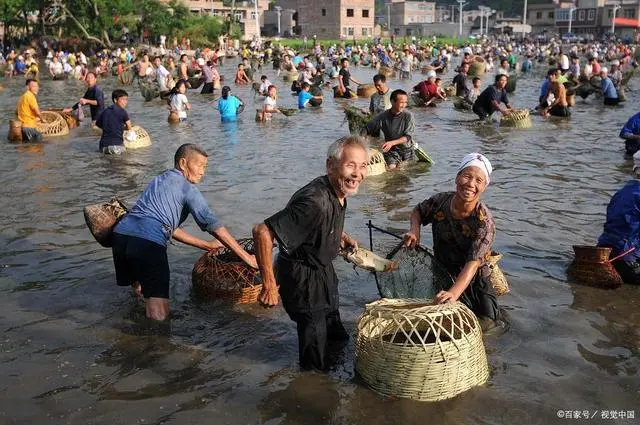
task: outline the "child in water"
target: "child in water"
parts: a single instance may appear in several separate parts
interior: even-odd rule
[[[185,94],[187,89],[187,82],[184,80],[179,80],[171,91],[169,97],[169,102],[168,100],[170,111],[178,114],[179,121],[185,121],[187,118],[187,110],[192,109]]]
[[[278,109],[276,101],[277,97],[276,88],[275,84],[268,87],[267,97],[265,99],[262,111],[262,120],[267,121],[271,120],[273,113],[278,113],[282,112]]]

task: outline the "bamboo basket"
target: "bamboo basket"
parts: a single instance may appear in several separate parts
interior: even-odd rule
[[[284,115],[288,117],[293,115],[299,110],[292,108],[279,108],[280,112]]]
[[[63,109],[57,108],[53,109],[49,109],[49,111],[54,112],[55,112],[61,115],[66,122],[69,128],[69,129],[73,129],[77,127],[78,127],[78,121],[72,113],[68,112],[63,112]]]
[[[264,117],[263,110],[261,107],[260,109],[256,109],[255,121],[257,122],[261,122],[264,121]]]
[[[37,130],[44,136],[63,136],[69,134],[69,128],[65,120],[61,115],[56,112],[48,111],[41,111],[41,121],[37,123]]]
[[[485,74],[486,70],[486,63],[483,57],[476,55],[474,59],[469,68],[468,75],[470,77],[481,77]]]
[[[98,243],[104,247],[111,247],[113,243],[111,239],[114,227],[127,212],[126,206],[117,198],[113,198],[109,202],[87,206],[83,210],[85,221],[91,233]]]
[[[364,84],[357,87],[357,95],[358,97],[369,98],[376,92],[376,88],[371,84]]]
[[[382,174],[386,172],[386,162],[382,153],[375,149],[369,149],[369,158],[367,166],[367,176],[373,176]]]
[[[144,99],[148,102],[159,96],[159,89],[157,85],[145,83],[141,83],[139,87],[142,95]]]
[[[570,265],[568,271],[568,276],[570,280],[590,286],[593,286],[605,289],[614,289],[623,285],[622,279],[615,269],[613,265],[609,260],[611,252],[611,248],[579,245],[574,245],[573,248],[575,256],[574,260]]]
[[[473,312],[460,302],[434,305],[431,300],[403,299],[382,299],[366,305],[365,310],[358,322],[355,367],[356,371],[373,390],[383,395],[422,401],[435,401],[449,399],[473,387],[486,383],[489,376],[488,364],[480,326]]]
[[[282,77],[284,82],[292,82],[297,80],[298,78],[298,73],[294,71],[291,71],[283,73]]]
[[[411,93],[410,96],[411,102],[412,100],[412,105],[418,107],[424,107],[426,103],[424,99],[417,93]]]
[[[387,78],[392,78],[396,77],[396,73],[395,70],[389,67],[383,66],[381,66],[378,71],[378,74],[384,75]]]
[[[204,82],[204,78],[200,76],[196,76],[194,77],[190,77],[188,80],[191,89],[198,89]]]
[[[123,85],[127,86],[131,85],[134,79],[134,75],[132,72],[128,71],[123,71],[118,77],[118,81]]]
[[[500,122],[500,126],[506,127],[523,128],[528,128],[532,127],[532,123],[527,109],[516,109],[510,114],[502,117]]]
[[[456,87],[453,85],[446,87],[444,90],[445,93],[448,97],[455,96],[457,91]]]
[[[60,81],[67,80],[68,78],[68,74],[64,73],[61,74],[57,74],[51,78],[55,81]]]
[[[513,75],[508,76],[507,83],[505,87],[505,89],[507,93],[511,93],[515,92],[516,88],[517,81],[517,77],[515,74],[511,74]]]
[[[9,125],[8,140],[11,142],[20,142],[23,140],[22,135],[22,124],[19,120],[15,119],[17,120],[10,120]]]
[[[194,293],[200,298],[211,300],[221,299],[234,304],[244,304],[256,302],[262,287],[259,271],[249,266],[227,248],[223,248],[205,253],[195,264],[192,271],[192,281]],[[237,240],[239,244],[250,254],[255,254],[254,244],[251,238]]]
[[[502,258],[502,254],[496,252],[492,252],[490,256],[487,260],[488,269],[492,272],[486,277],[491,284],[495,291],[497,296],[501,296],[506,294],[510,292],[510,289],[507,280],[499,266],[498,263]]]
[[[348,123],[349,129],[351,134],[355,135],[359,135],[372,117],[370,114],[366,114],[359,108],[351,106],[344,107],[345,119]]]
[[[139,126],[133,126],[130,132],[135,132],[135,140],[129,140],[124,136],[124,145],[126,149],[137,149],[150,146],[152,144],[150,135],[146,131],[145,129]]]
[[[421,72],[422,74],[426,74],[431,71],[436,69],[435,67],[428,65],[421,67]]]

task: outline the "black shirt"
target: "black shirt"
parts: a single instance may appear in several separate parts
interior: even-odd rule
[[[342,78],[343,82],[343,84],[345,87],[349,87],[350,83],[350,73],[347,68],[342,68],[339,72],[339,74]]]
[[[289,312],[295,312],[338,308],[337,278],[333,269],[332,261],[338,255],[343,229],[346,205],[341,205],[326,175],[315,179],[294,194],[285,208],[267,219],[265,223],[275,235],[280,247],[276,268],[277,272],[276,276],[285,309]]]
[[[507,96],[506,90],[502,89],[500,90],[494,85],[490,85],[479,95],[475,102],[474,106],[478,105],[477,106],[490,113],[494,111],[494,107],[492,103],[493,100],[504,103],[506,105],[510,104],[509,103]]]
[[[467,75],[461,72],[455,76],[453,80],[453,84],[455,84],[456,88],[456,96],[463,97],[467,97],[469,92],[467,85]]]
[[[123,139],[124,125],[129,119],[127,111],[114,104],[105,109],[99,116],[96,122],[96,125],[103,130],[99,146],[100,149],[112,145],[123,145],[124,143]]]
[[[84,98],[89,100],[93,100],[97,101],[97,105],[89,105],[90,109],[91,117],[92,121],[96,121],[101,113],[104,109],[104,95],[101,89],[96,85],[92,87],[88,88],[83,97]]]

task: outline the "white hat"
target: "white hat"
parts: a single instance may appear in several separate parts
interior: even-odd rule
[[[430,78],[435,78],[436,76],[436,72],[433,70],[429,70],[431,71],[428,71],[426,75],[427,79]]]
[[[620,65],[619,59],[618,61],[617,59],[612,61],[611,62],[612,67],[613,65],[617,65],[616,66]]]
[[[206,63],[204,59],[205,58],[199,57],[201,58],[198,58],[197,62],[199,66],[204,66]]]
[[[480,169],[485,175],[488,184],[490,180],[490,176],[492,172],[492,166],[488,159],[484,155],[477,153],[471,153],[466,155],[462,160],[458,169],[458,174],[466,168],[474,166]],[[640,162],[640,156],[639,159]]]
[[[608,68],[606,67],[602,67],[601,69],[601,73],[608,74]]]

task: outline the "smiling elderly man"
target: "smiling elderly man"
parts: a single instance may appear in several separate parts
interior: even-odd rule
[[[262,276],[263,288],[258,300],[265,306],[275,306],[278,302],[278,285],[284,308],[297,325],[300,365],[302,369],[326,370],[329,365],[327,361],[327,351],[330,342],[346,341],[348,337],[340,319],[339,308],[338,281],[332,262],[338,254],[340,247],[357,247],[357,242],[343,232],[347,197],[356,194],[360,184],[366,176],[368,153],[366,141],[360,137],[348,137],[336,141],[329,147],[326,164],[327,175],[315,179],[294,194],[285,208],[254,227],[253,234],[256,247],[256,255]],[[279,242],[280,250],[276,263],[277,276],[273,276],[272,251],[274,238]]]

